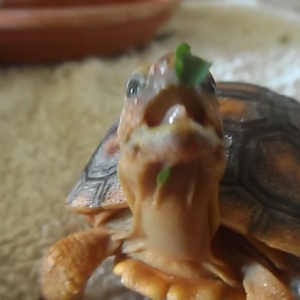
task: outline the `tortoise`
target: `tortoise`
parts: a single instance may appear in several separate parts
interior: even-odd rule
[[[72,300],[81,297],[89,277],[106,257],[115,256],[113,272],[121,277],[125,286],[152,299],[185,300],[211,299],[254,300],[296,299],[296,295],[291,287],[297,275],[300,249],[300,104],[295,100],[260,86],[239,82],[215,82],[209,70],[202,80],[191,85],[183,84],[178,77],[176,53],[168,53],[150,66],[140,67],[131,74],[127,82],[125,102],[120,118],[111,127],[92,156],[67,200],[67,205],[78,213],[83,214],[93,225],[91,229],[73,234],[59,241],[47,252],[42,261],[41,276],[41,290],[46,300]]]

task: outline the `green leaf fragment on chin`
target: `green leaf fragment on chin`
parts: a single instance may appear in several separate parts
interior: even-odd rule
[[[164,169],[158,174],[157,179],[157,184],[159,185],[163,185],[168,179],[170,175],[170,168],[166,168]]]
[[[188,86],[193,86],[199,84],[204,81],[208,74],[212,63],[209,62],[199,57],[192,55],[189,44],[183,43],[177,47],[175,54],[175,70],[181,84]]]

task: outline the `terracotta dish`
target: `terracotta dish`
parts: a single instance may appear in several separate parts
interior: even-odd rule
[[[109,56],[119,54],[130,48],[145,45],[155,34],[157,30],[171,17],[181,0],[90,0],[86,1],[80,0],[31,0],[27,1],[17,0],[1,2],[0,13],[0,63],[37,62],[50,63],[70,59],[78,59],[88,56]]]

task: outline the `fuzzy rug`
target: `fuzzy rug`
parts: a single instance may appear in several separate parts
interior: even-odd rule
[[[38,283],[37,284],[39,261],[46,249],[59,239],[86,226],[82,218],[68,211],[64,205],[64,201],[69,191],[105,132],[119,114],[122,105],[125,80],[132,70],[138,65],[155,60],[166,52],[171,51],[182,41],[189,42],[194,52],[214,62],[212,72],[218,80],[241,80],[264,85],[300,99],[300,23],[292,15],[288,18],[269,10],[249,5],[223,6],[189,4],[181,9],[167,29],[167,37],[155,40],[146,48],[139,52],[131,52],[114,59],[89,58],[78,62],[68,62],[57,66],[9,67],[0,69],[0,175],[1,181],[0,200],[0,300],[37,300],[39,296]],[[96,272],[86,299],[136,299],[139,297],[125,290],[112,275],[107,275],[108,262]]]

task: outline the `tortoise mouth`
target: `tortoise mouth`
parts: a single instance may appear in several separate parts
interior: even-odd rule
[[[130,133],[126,135],[124,142],[129,149],[143,161],[150,163],[161,163],[171,165],[193,161],[202,161],[207,157],[215,156],[215,151],[222,148],[222,135],[218,131],[218,118],[214,116],[214,107],[208,102],[215,99],[206,99],[211,96],[204,94],[199,94],[193,89],[181,86],[171,86],[164,89],[153,98],[149,100],[143,109],[144,113],[141,119],[140,117],[136,126],[132,126]]]
[[[191,91],[186,89],[173,86],[163,91],[152,100],[148,104],[145,110],[144,119],[147,126],[151,128],[159,126],[163,124],[172,124],[176,122],[182,121],[191,120],[199,124],[204,125],[205,121],[205,114],[203,100],[195,91]]]

